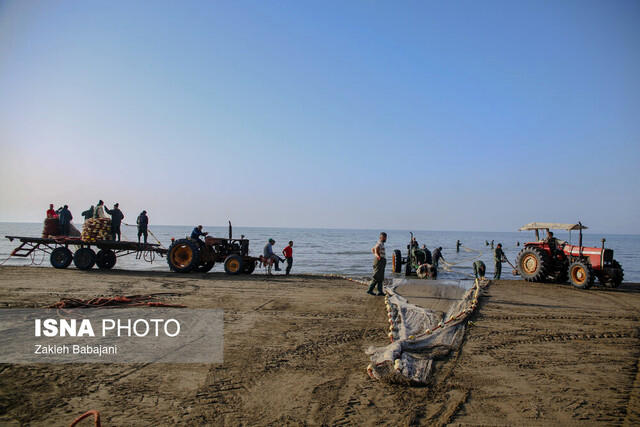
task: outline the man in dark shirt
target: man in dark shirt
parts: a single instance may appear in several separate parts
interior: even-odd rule
[[[445,261],[445,260],[442,255],[441,250],[442,252],[442,247],[437,247],[439,248],[434,249],[432,255],[433,263],[433,265],[437,270],[439,263],[440,258],[441,260]]]
[[[94,207],[93,205],[87,210],[82,212],[81,215],[84,217],[85,221],[89,219],[93,218],[94,214]]]
[[[478,260],[473,263],[473,267],[475,278],[477,278],[484,279],[486,270],[486,266],[483,261],[479,260]]]
[[[68,236],[70,231],[70,224],[73,217],[71,213],[68,209],[68,205],[64,205],[62,209],[60,210],[59,215],[59,222],[61,231],[61,235]]]
[[[198,225],[198,226],[194,228],[192,232],[190,238],[196,240],[200,240],[200,236],[207,236],[208,234],[208,232],[204,232],[202,231],[203,227],[202,225]]]
[[[144,236],[144,244],[147,244],[148,232],[148,225],[149,219],[146,210],[143,210],[137,219],[138,235],[138,243],[140,243],[141,236]]]
[[[115,202],[113,210],[111,210],[105,207],[106,212],[111,215],[111,230],[112,238],[115,242],[117,237],[117,241],[121,241],[121,223],[124,218],[123,212],[119,209],[119,204]]]
[[[498,243],[494,251],[494,256],[495,268],[494,279],[499,280],[501,275],[502,264],[506,259],[506,257],[502,249],[502,247],[501,243]]]

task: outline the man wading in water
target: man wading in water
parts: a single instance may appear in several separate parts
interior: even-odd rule
[[[383,284],[386,262],[386,257],[384,243],[387,239],[387,234],[381,231],[379,239],[376,245],[372,249],[372,253],[374,254],[373,273],[373,277],[367,292],[368,294],[380,296],[384,295],[382,288]],[[378,294],[373,294],[373,290],[377,284]]]

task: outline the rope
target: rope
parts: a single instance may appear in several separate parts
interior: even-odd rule
[[[94,417],[94,423],[95,427],[101,427],[100,416],[99,412],[96,410],[90,410],[77,418],[71,423],[70,427],[73,427],[82,420],[93,415]]]
[[[42,252],[42,257],[38,263],[35,262],[36,251],[35,253],[35,251],[30,254],[31,264],[31,265],[35,265],[38,266],[43,264],[45,256],[45,252]]]
[[[98,297],[87,300],[83,300],[74,298],[63,298],[58,302],[46,307],[47,308],[67,309],[72,308],[95,308],[108,307],[125,306],[129,307],[136,306],[165,307],[186,308],[186,305],[174,304],[169,304],[161,302],[148,301],[154,298],[152,295],[134,295],[132,296]]]
[[[148,226],[147,229],[147,230],[149,234],[153,237],[160,246],[161,248],[166,249],[162,243],[151,230]],[[121,224],[125,224],[123,225],[131,227],[136,227],[137,229],[137,225],[134,225],[122,222],[124,223]]]

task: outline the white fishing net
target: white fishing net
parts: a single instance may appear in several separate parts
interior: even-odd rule
[[[366,353],[370,355],[371,363],[367,369],[372,378],[395,382],[426,384],[432,372],[434,360],[444,357],[461,345],[467,319],[477,307],[479,294],[490,284],[487,280],[466,281],[452,280],[441,280],[429,281],[414,279],[394,279],[390,285],[385,286],[385,298],[389,321],[389,337],[392,343],[384,347],[370,347]]]

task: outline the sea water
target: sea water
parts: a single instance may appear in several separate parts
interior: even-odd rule
[[[233,237],[238,238],[244,234],[250,241],[250,255],[259,256],[269,238],[276,240],[275,250],[279,255],[290,239],[294,241],[294,256],[293,273],[336,274],[358,277],[371,275],[373,257],[370,250],[378,239],[379,230],[275,228],[233,226]],[[494,270],[493,251],[485,242],[502,243],[507,258],[513,263],[524,242],[534,240],[533,232],[473,232],[451,231],[413,231],[420,245],[425,244],[431,250],[441,245],[444,259],[453,266],[447,271],[440,271],[439,278],[464,279],[472,275],[472,262],[479,259],[487,264],[487,275],[492,278]],[[620,262],[624,269],[626,282],[640,282],[640,235],[626,235],[591,233],[587,230],[584,235],[583,245],[601,247],[601,238],[606,238],[605,246],[614,250],[614,258]],[[4,235],[41,237],[43,223],[0,223],[0,262],[6,259],[19,242],[10,242]],[[151,264],[131,255],[118,258],[115,269],[169,271],[166,259],[157,256]],[[388,234],[386,249],[388,261],[386,272],[391,277],[391,261],[393,249],[399,249],[405,257],[410,237],[409,230],[385,230]],[[150,229],[165,247],[169,246],[172,238],[183,238],[191,233],[193,226],[173,226],[151,225]],[[33,263],[50,267],[49,256],[36,253],[34,258],[11,258],[4,265],[29,265]],[[137,241],[136,227],[122,225],[122,240]],[[204,230],[217,237],[228,237],[228,227],[205,226]],[[512,268],[505,263],[502,270],[502,279],[515,279],[511,272]],[[555,236],[560,239],[569,241],[569,234],[558,231]],[[571,242],[577,244],[578,234],[572,231]],[[456,251],[456,240],[461,240],[460,252]],[[222,271],[222,265],[216,265],[212,271]],[[155,244],[155,240],[150,234],[149,242]]]

